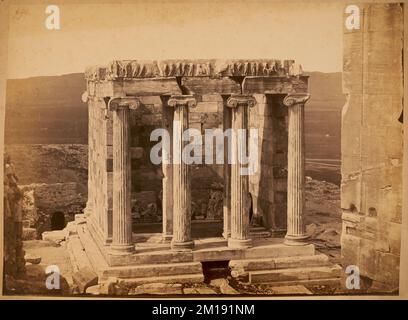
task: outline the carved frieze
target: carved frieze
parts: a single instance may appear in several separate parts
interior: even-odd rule
[[[299,75],[301,72],[301,68],[295,64],[293,60],[264,59],[254,60],[201,60],[196,60],[116,60],[111,62],[106,66],[96,66],[87,68],[85,75],[86,79],[90,81],[118,80],[125,79],[173,77],[209,77],[213,78],[228,77],[263,76],[267,77],[272,76],[288,76]]]

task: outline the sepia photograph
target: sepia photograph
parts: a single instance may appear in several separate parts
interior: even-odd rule
[[[117,1],[15,1],[0,2],[2,36],[0,99],[3,178],[1,215],[2,265],[2,298],[36,299],[43,297],[86,299],[101,298],[250,299],[336,297],[400,298],[407,294],[408,210],[405,197],[408,178],[404,153],[404,2],[288,1],[189,1],[185,0]],[[233,310],[225,309],[223,314],[252,314],[253,306],[243,303]],[[157,304],[151,314],[171,314]]]

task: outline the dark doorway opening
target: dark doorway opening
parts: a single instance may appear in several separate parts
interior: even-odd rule
[[[61,212],[56,212],[52,214],[51,219],[51,230],[62,230],[65,226],[66,225],[65,221],[65,217],[63,213]]]
[[[203,271],[204,277],[204,282],[208,284],[209,283],[210,283],[212,279],[223,278],[227,279],[230,275],[229,265],[229,261],[203,261],[202,264]]]

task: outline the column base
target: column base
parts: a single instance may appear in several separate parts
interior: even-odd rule
[[[135,250],[135,246],[133,245],[111,245],[110,248],[110,254],[117,255],[124,255],[133,253]]]
[[[222,235],[224,239],[229,239],[231,236],[231,232],[223,232]]]
[[[252,247],[252,239],[238,239],[228,238],[228,247],[231,248],[238,248],[236,249],[244,248],[248,248]]]
[[[85,217],[91,216],[92,211],[92,207],[88,206],[86,206],[83,212]]]
[[[169,243],[171,242],[173,237],[172,235],[164,234],[162,236],[162,241],[160,242],[165,243]]]
[[[194,243],[193,241],[179,242],[173,240],[171,243],[171,249],[175,251],[189,251],[194,247]]]
[[[294,246],[298,246],[307,245],[308,243],[306,240],[310,237],[307,235],[302,235],[296,236],[286,235],[285,238],[284,244],[287,245]]]

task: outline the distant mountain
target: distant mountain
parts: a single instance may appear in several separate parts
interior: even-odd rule
[[[306,158],[331,159],[340,159],[341,155],[341,112],[345,102],[345,96],[342,92],[342,73],[332,73],[311,72],[307,73],[309,76],[309,90],[311,97],[305,108],[306,149]]]
[[[5,138],[6,144],[23,143],[35,144],[82,143],[87,143],[88,127],[87,105],[81,101],[81,95],[86,89],[86,84],[83,73],[75,73],[59,76],[50,76],[8,80],[7,84]],[[306,74],[310,76],[309,81],[309,90],[312,99],[306,104],[306,142],[307,158],[340,158],[340,142],[341,110],[345,100],[342,90],[342,80],[341,73],[331,73],[311,72]]]
[[[48,76],[8,80],[7,82],[5,128],[5,144],[17,143],[44,144],[87,143],[88,127],[88,120],[87,105],[81,101],[82,94],[86,89],[86,84],[83,72],[58,76]]]

